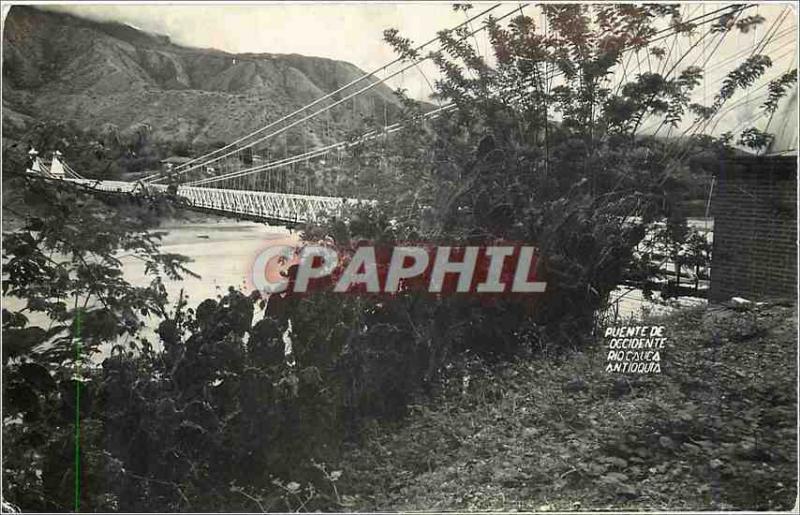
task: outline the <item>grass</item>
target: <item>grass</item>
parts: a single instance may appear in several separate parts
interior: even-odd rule
[[[607,348],[601,342],[594,348],[562,358],[539,358],[491,368],[474,362],[471,374],[451,377],[436,396],[411,407],[409,415],[400,423],[370,425],[365,431],[362,443],[349,449],[338,467],[343,473],[338,486],[346,510],[483,510],[661,510],[792,509],[796,496],[796,344],[797,332],[795,307],[772,305],[741,311],[722,308],[684,310],[648,324],[663,323],[668,340],[662,356],[662,374],[624,376],[604,372]]]

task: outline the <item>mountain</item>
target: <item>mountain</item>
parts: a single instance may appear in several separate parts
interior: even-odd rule
[[[365,73],[348,62],[290,54],[234,54],[212,49],[187,48],[173,43],[167,36],[149,33],[125,24],[94,21],[55,11],[12,5],[5,21],[3,36],[3,125],[5,137],[13,137],[37,119],[73,120],[83,127],[100,127],[112,123],[120,132],[147,125],[154,141],[204,142],[231,141],[331,92]],[[290,132],[289,146],[313,146],[334,141],[357,128],[362,117],[393,120],[399,111],[399,102],[388,87],[379,85],[369,91]],[[346,94],[366,85],[365,81],[347,90]]]

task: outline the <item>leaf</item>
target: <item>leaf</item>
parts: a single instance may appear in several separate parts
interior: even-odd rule
[[[47,334],[45,330],[39,327],[28,327],[23,329],[8,329],[3,331],[2,336],[2,352],[4,362],[11,358],[22,355],[34,347],[44,342]]]
[[[13,410],[10,412],[18,411],[27,414],[36,412],[39,408],[39,398],[30,386],[24,383],[17,383],[9,386],[6,392],[7,397]]]
[[[19,366],[19,371],[28,383],[41,392],[54,389],[56,385],[55,381],[44,366],[34,363],[24,363]]]
[[[27,317],[23,314],[18,312],[12,312],[4,308],[2,310],[2,318],[3,326],[9,328],[21,328],[25,326],[28,321]],[[9,283],[4,282],[4,287]]]

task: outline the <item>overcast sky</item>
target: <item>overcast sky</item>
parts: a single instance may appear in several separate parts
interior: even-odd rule
[[[398,28],[401,34],[419,43],[429,40],[440,30],[464,22],[468,16],[462,12],[454,12],[450,2],[294,3],[161,5],[147,4],[80,4],[49,6],[51,8],[90,18],[123,22],[145,30],[168,35],[174,42],[184,45],[219,49],[233,52],[294,53],[338,59],[350,62],[368,72],[394,59],[395,55],[382,40],[383,29]],[[767,22],[748,34],[735,34],[725,39],[708,67],[706,78],[708,94],[718,89],[722,77],[742,60],[749,46],[760,40],[771,25],[783,12],[786,3],[771,2],[752,9],[747,14],[760,14]],[[780,31],[781,37],[773,40],[768,48],[770,55],[778,58],[770,73],[769,79],[788,70],[797,59],[796,12],[792,10],[783,21]],[[425,98],[431,90],[424,78],[417,70],[410,70],[388,83],[393,87],[405,87],[415,98]],[[751,102],[729,114],[728,118],[742,120],[751,115],[759,103]],[[691,17],[722,7],[718,4],[702,5],[698,3],[685,8]],[[513,2],[501,6],[492,13],[498,16],[519,8],[520,4]],[[484,55],[490,48],[482,31],[474,41]],[[474,2],[470,17],[494,4]],[[437,73],[429,62],[421,68],[431,81]],[[542,22],[538,8],[528,7],[524,12]]]

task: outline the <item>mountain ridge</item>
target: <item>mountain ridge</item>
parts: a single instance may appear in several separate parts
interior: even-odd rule
[[[249,53],[237,54],[215,49],[194,48],[173,43],[169,36],[151,33],[120,22],[100,22],[65,13],[28,6],[12,6],[6,18],[3,33],[3,105],[12,115],[3,117],[4,130],[17,131],[26,119],[70,119],[88,127],[111,123],[123,131],[142,124],[150,126],[154,140],[194,142],[231,141],[307,104],[363,75],[362,69],[344,61],[295,54]],[[364,117],[393,119],[400,111],[400,103],[390,88],[381,83],[369,91],[290,132],[285,146],[311,146],[332,142],[357,127]],[[335,95],[319,106],[341,99],[343,95]]]

